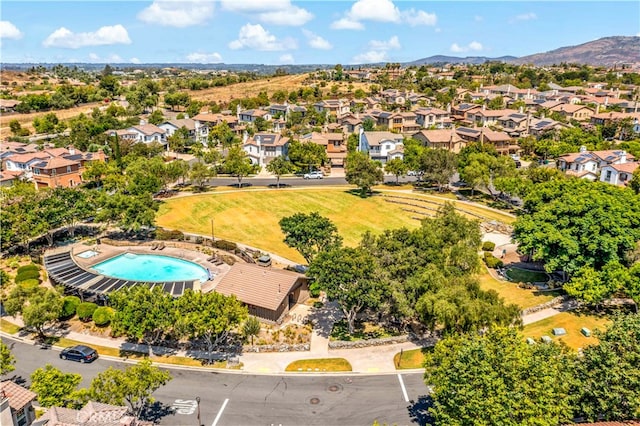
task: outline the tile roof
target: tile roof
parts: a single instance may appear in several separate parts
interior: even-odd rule
[[[617,164],[612,164],[609,166],[619,172],[624,172],[630,174],[632,174],[640,165],[640,163],[632,162],[627,162],[629,163]]]
[[[145,135],[151,135],[156,134],[154,133],[162,134],[166,133],[164,129],[162,129],[157,126],[153,124],[145,124],[133,126],[128,129],[133,129]]]
[[[215,291],[228,296],[233,294],[243,303],[266,308],[275,311],[288,296],[288,295],[298,280],[304,278],[304,276],[294,272],[277,269],[261,267],[256,265],[240,263],[235,263],[215,288]]]
[[[386,131],[370,131],[366,132],[363,132],[370,146],[375,146],[380,144],[384,140],[391,140],[397,142],[403,142],[403,137],[402,135]]]
[[[423,130],[413,135],[420,134],[431,143],[441,143],[453,141],[453,142],[457,142],[461,141],[460,137],[456,132],[449,129],[436,129],[432,130]]]
[[[195,122],[193,119],[189,119],[185,118],[186,119],[176,119],[167,121],[162,124],[168,123],[179,129],[183,127],[187,128],[187,130],[195,130]]]
[[[9,406],[15,411],[21,410],[32,401],[37,398],[37,394],[9,380],[0,382],[0,392],[4,394],[9,400]]]

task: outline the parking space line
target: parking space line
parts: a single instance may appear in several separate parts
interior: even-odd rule
[[[405,402],[409,402],[409,400],[407,392],[402,378],[401,374],[398,374],[398,378],[400,383]]]
[[[226,399],[225,399],[221,407],[212,424],[212,426],[216,426],[221,417],[222,414],[229,400],[228,398]]]

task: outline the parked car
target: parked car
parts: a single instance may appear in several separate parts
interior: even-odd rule
[[[312,172],[304,174],[303,178],[306,179],[323,179],[323,172],[321,171],[312,171]]]
[[[98,358],[98,354],[96,350],[88,346],[84,345],[75,345],[77,346],[68,347],[62,350],[60,354],[60,358],[64,360],[71,360],[83,363],[88,363],[93,361]]]

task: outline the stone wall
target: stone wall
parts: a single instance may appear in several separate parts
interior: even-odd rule
[[[562,295],[542,304],[522,310],[521,315],[525,315],[537,312],[542,310],[556,306],[570,299],[569,295]]]
[[[243,346],[243,352],[253,352],[257,353],[268,352],[293,352],[310,351],[310,346],[309,342],[304,344],[284,344],[262,345],[257,345],[253,346],[247,345]]]
[[[417,339],[415,336],[405,335],[395,336],[383,338],[352,341],[329,341],[329,349],[348,349],[387,345],[408,342],[406,341],[411,341],[423,347],[435,345],[438,339],[437,337],[429,337],[421,339]]]

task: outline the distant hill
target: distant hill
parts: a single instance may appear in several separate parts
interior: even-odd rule
[[[576,63],[594,65],[612,65],[616,63],[629,63],[640,62],[640,37],[636,36],[614,36],[602,38],[578,45],[559,48],[548,52],[530,55],[518,58],[514,62],[523,64],[528,63],[536,65],[548,65],[564,63]]]
[[[505,56],[493,58],[485,57],[458,57],[442,55],[435,55],[403,64],[408,66],[415,65],[419,66],[419,65],[443,63],[454,64],[460,64],[464,63],[469,64],[480,64],[491,61],[502,62],[512,62],[519,58],[512,56]]]

